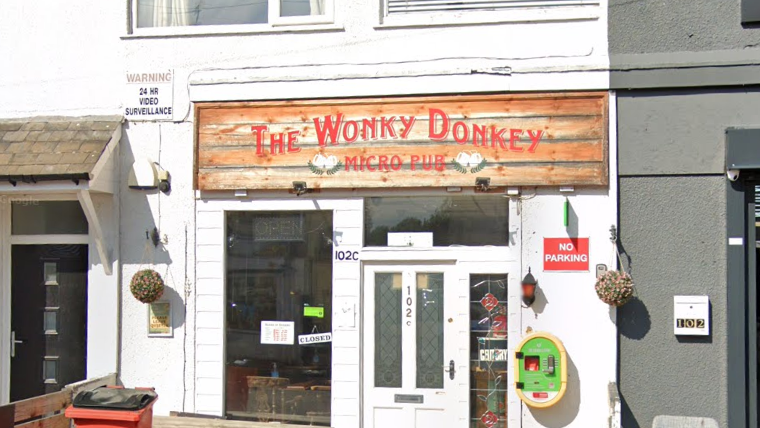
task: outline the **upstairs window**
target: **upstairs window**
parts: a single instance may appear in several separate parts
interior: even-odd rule
[[[508,22],[558,20],[591,19],[597,18],[599,14],[599,0],[385,0],[383,4],[382,24],[391,26],[398,25],[438,25],[492,22]],[[551,13],[547,15],[547,9],[552,9]]]
[[[388,0],[388,14],[415,12],[465,11],[491,11],[503,9],[512,8],[529,2],[518,0]]]
[[[143,28],[236,25],[265,24],[277,25],[326,23],[332,21],[332,0],[132,0],[135,4],[136,28]]]

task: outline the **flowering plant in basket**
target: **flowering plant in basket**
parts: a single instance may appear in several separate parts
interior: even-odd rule
[[[613,306],[621,306],[627,302],[633,294],[633,282],[631,276],[626,272],[611,270],[598,277],[596,283],[595,287],[598,297],[604,302]]]
[[[145,269],[139,271],[133,275],[130,285],[130,289],[134,297],[142,303],[152,303],[162,297],[165,285],[163,280],[159,273],[152,269]]]

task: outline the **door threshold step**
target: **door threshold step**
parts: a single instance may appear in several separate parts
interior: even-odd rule
[[[210,418],[198,418],[179,416],[153,416],[153,428],[183,428],[187,427],[222,428],[303,428],[309,425],[295,425],[276,422],[268,422],[270,423]]]

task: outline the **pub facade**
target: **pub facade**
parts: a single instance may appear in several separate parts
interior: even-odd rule
[[[100,121],[119,115],[103,139],[103,185],[91,204],[83,193],[85,181],[67,180],[64,197],[56,183],[43,188],[32,182],[0,186],[0,194],[25,199],[34,185],[46,199],[81,203],[89,225],[80,244],[87,244],[87,379],[115,371],[125,386],[154,386],[160,397],[153,411],[160,416],[173,412],[239,420],[343,428],[455,426],[460,428],[617,426],[617,310],[599,300],[594,288],[597,273],[619,268],[609,231],[617,226],[615,94],[609,90],[606,2],[550,0],[534,2],[276,1],[139,0],[98,4],[78,0],[77,14],[45,27],[34,23],[51,12],[39,5],[11,6],[9,27],[29,36],[4,55],[29,66],[9,73],[0,111],[3,118],[68,117],[69,127],[94,114]],[[160,300],[147,305],[136,299],[129,285],[136,272],[147,269],[159,272],[167,286]],[[0,346],[0,401],[8,401],[16,360]],[[4,263],[0,313],[9,314],[11,273]],[[41,45],[55,46],[54,68],[35,55]],[[9,231],[11,212],[1,209],[0,227]],[[0,338],[10,340],[11,329],[0,321]]]

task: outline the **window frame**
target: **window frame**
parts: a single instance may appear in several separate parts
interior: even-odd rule
[[[338,29],[343,29],[336,24],[334,0],[324,0],[325,13],[323,15],[307,16],[280,17],[280,0],[268,0],[268,23],[244,24],[171,26],[163,27],[138,27],[137,22],[139,0],[129,0],[129,19],[126,38],[133,37],[145,37],[182,36],[224,34],[259,33],[275,32],[306,31]]]
[[[388,10],[388,0],[378,0],[378,21],[374,28],[378,29],[404,27],[467,25],[489,23],[510,23],[584,20],[598,20],[603,12],[601,0],[538,0],[526,2],[517,2],[515,7],[491,11],[466,11],[457,10],[451,11],[439,10],[428,12],[411,12],[390,14]]]

